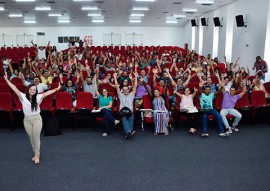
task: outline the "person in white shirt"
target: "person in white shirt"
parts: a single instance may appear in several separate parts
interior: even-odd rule
[[[37,76],[35,76],[33,82],[34,80],[34,85],[38,86],[37,87],[38,93],[42,93],[49,89],[48,85],[41,83],[40,82],[40,78]],[[27,87],[31,84],[23,78],[22,79],[24,86],[25,86]]]
[[[18,90],[17,87],[10,82],[7,77],[7,73],[6,72],[4,77],[7,83],[19,98],[20,102],[21,100],[24,116],[24,126],[27,133],[30,139],[33,151],[34,151],[34,157],[32,157],[32,162],[33,160],[34,164],[39,164],[40,160],[40,137],[42,126],[42,119],[40,115],[40,108],[39,106],[45,97],[58,91],[61,87],[60,82],[58,87],[52,90],[47,91],[47,92],[42,94],[38,94],[37,87],[35,84],[31,84],[28,86],[26,94],[23,93]]]

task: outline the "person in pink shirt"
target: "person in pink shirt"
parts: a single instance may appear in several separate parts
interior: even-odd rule
[[[184,89],[184,94],[180,94],[179,92],[175,91],[174,90],[174,94],[181,97],[180,110],[188,111],[186,113],[186,115],[188,119],[188,123],[190,127],[189,132],[193,134],[197,131],[196,130],[198,123],[198,111],[196,107],[194,106],[193,99],[195,96],[198,90],[195,87],[194,89],[194,93],[192,94],[190,94],[191,92],[189,88],[188,87]]]

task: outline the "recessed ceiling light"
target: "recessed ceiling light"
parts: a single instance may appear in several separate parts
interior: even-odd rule
[[[130,23],[141,23],[141,20],[129,20]]]
[[[196,0],[196,3],[201,4],[214,4],[214,0]]]
[[[150,9],[147,7],[133,7],[133,10],[139,10],[144,11],[148,11]]]
[[[141,13],[133,13],[129,16],[141,17],[145,15]]]
[[[98,7],[95,7],[85,6],[80,9],[84,10],[98,10]]]
[[[9,14],[9,17],[22,17],[22,14],[16,13],[12,13],[14,14]]]
[[[16,0],[16,2],[34,2],[36,0]]]
[[[173,17],[178,18],[185,18],[187,16],[185,15],[176,14],[174,15],[173,16]]]
[[[172,20],[171,20],[167,20],[166,23],[171,24],[175,24],[179,22]]]
[[[94,0],[72,0],[75,2],[89,2]]]
[[[0,7],[0,11],[4,11],[5,10],[4,7]]]
[[[156,0],[136,0],[134,1],[141,2],[154,2]]]
[[[58,23],[70,23],[70,20],[58,20]]]
[[[35,7],[35,10],[42,11],[47,11],[51,10],[51,7],[47,7],[44,6],[40,7]]]
[[[197,9],[185,8],[183,8],[182,11],[187,12],[197,12]]]
[[[93,16],[93,17],[97,16],[101,16],[101,14],[99,13],[89,13],[88,16]]]
[[[57,14],[51,13],[47,16],[54,17],[59,17],[63,15],[61,14]]]
[[[34,20],[24,20],[24,23],[29,24],[33,24],[37,22]]]
[[[93,23],[103,23],[105,21],[103,20],[92,20]]]

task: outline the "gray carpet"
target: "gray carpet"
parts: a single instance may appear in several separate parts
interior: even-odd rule
[[[42,137],[41,160],[40,165],[34,165],[31,161],[32,154],[30,142],[23,128],[18,128],[12,131],[4,127],[0,129],[0,151],[1,155],[0,174],[0,191],[75,191],[136,190],[174,191],[185,190],[199,191],[210,190],[269,190],[270,184],[270,128],[268,124],[262,124],[251,127],[247,124],[241,126],[240,132],[234,133],[228,138],[219,138],[215,128],[210,128],[210,138],[202,138],[198,135],[192,136],[187,133],[186,129],[178,127],[167,137],[163,135],[154,136],[149,128],[143,132],[138,130],[133,140],[129,141],[124,140],[121,130],[115,131],[107,138],[101,137],[101,131],[95,131],[91,128],[81,127],[73,131],[69,127],[63,130],[64,135],[53,137]]]

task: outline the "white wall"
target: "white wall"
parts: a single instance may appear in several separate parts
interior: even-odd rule
[[[82,38],[89,35],[93,36],[93,45],[97,46],[99,45],[103,45],[103,34],[109,34],[112,32],[115,34],[121,34],[121,44],[125,46],[125,35],[134,33],[137,34],[143,34],[143,46],[152,45],[168,45],[179,46],[184,47],[184,29],[179,27],[39,27],[35,28],[31,27],[19,27],[17,28],[0,28],[0,34],[4,33],[6,35],[12,35],[13,37],[14,45],[16,45],[16,35],[22,35],[25,33],[28,35],[34,35],[35,37],[34,42],[36,42],[36,32],[45,32],[46,37],[46,41],[51,41],[51,45],[56,45],[58,49],[62,49],[67,47],[67,44],[58,44],[58,36],[79,36]]]
[[[251,0],[237,0],[237,1],[210,12],[197,18],[198,20],[201,17],[209,18],[208,27],[204,27],[203,38],[203,49],[202,54],[206,55],[213,52],[213,43],[214,26],[213,19],[218,11],[219,19],[223,18],[222,22],[223,26],[219,28],[218,58],[222,61],[224,55],[228,54],[229,61],[235,62],[238,56],[240,56],[240,63],[243,67],[248,65],[250,68],[253,66],[256,56],[260,55],[264,58],[265,49],[266,43],[265,45],[266,36],[270,34],[265,33],[268,25],[270,31],[270,19],[268,19],[268,13],[270,10],[269,0],[261,0],[257,1]],[[236,15],[244,15],[244,18],[247,14],[247,28],[243,27],[236,27],[236,23],[235,18]],[[188,37],[187,41],[191,44],[190,40],[191,38],[187,35],[187,31],[191,31],[191,26],[190,21],[186,24],[184,31],[185,37]],[[198,28],[196,27],[195,49],[198,53],[198,43],[199,41]],[[226,41],[230,39],[228,33],[228,31],[232,31],[232,44],[230,47],[226,47]],[[270,64],[270,60],[266,60]],[[226,28],[230,26],[229,30]],[[251,74],[254,74],[253,70]],[[231,54],[227,53],[230,52],[231,50]]]

